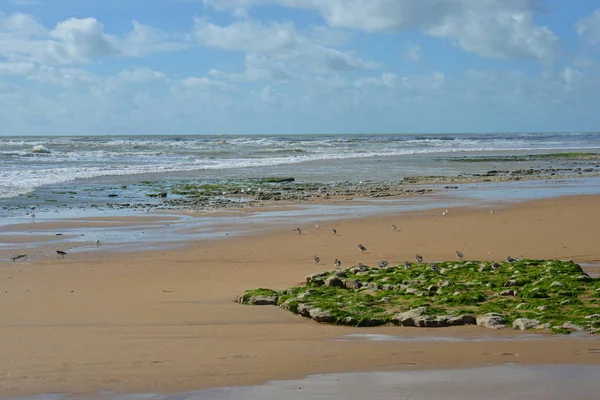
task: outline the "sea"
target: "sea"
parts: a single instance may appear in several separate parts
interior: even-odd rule
[[[359,181],[368,180],[397,181],[408,175],[438,175],[459,173],[470,167],[462,163],[442,162],[445,157],[460,155],[519,154],[600,149],[600,133],[496,133],[492,134],[437,134],[425,135],[403,134],[373,135],[288,135],[282,136],[262,135],[234,136],[230,135],[198,136],[167,135],[163,136],[92,136],[0,137],[0,200],[25,196],[39,189],[52,187],[62,190],[80,189],[91,183],[125,185],[146,180],[227,179],[275,176],[291,176],[301,181],[324,182]]]

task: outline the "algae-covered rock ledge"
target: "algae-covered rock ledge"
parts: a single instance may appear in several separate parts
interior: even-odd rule
[[[239,303],[251,305],[273,305],[319,322],[356,326],[377,326],[389,324],[418,327],[442,327],[464,325],[476,325],[496,329],[508,327],[521,330],[551,330],[558,333],[583,332],[593,333],[600,332],[600,279],[588,276],[580,266],[570,261],[546,260],[523,260],[515,262],[496,263],[472,261],[428,263],[374,268],[362,265],[350,268],[314,274],[306,277],[306,285],[283,290],[259,289],[246,291],[239,299]]]

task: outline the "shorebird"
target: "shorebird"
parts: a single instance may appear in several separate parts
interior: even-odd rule
[[[391,225],[391,229],[394,231],[396,231],[397,228],[396,225]]]
[[[67,254],[65,251],[57,250],[56,253],[60,256],[64,258]]]
[[[514,262],[518,261],[510,256],[507,257],[507,262],[510,263],[516,263]]]
[[[320,258],[319,257],[315,255],[314,257],[313,255],[313,261],[316,263],[314,264],[319,264],[320,260]]]
[[[456,257],[459,261],[463,261],[463,253],[459,251],[456,251]]]
[[[442,216],[445,216],[449,214],[449,210],[447,208],[446,210],[442,212]]]
[[[491,267],[492,269],[496,269],[500,268],[500,264],[495,262],[492,262]]]
[[[415,258],[415,259],[417,262],[418,263],[422,263],[423,261],[423,257],[417,254]]]
[[[490,214],[493,214],[491,215],[495,214],[495,210],[492,209],[490,212]]]
[[[436,264],[432,264],[434,265],[431,265],[430,269],[435,272],[439,272],[439,266]]]
[[[340,260],[336,258],[334,262],[334,266],[337,270],[338,269],[341,267],[341,262]]]
[[[298,227],[293,230],[299,235],[301,234],[301,229]]]
[[[100,244],[100,243],[99,239],[98,241],[97,239],[95,243],[98,248]]]
[[[318,231],[320,229],[320,225],[318,224],[316,224],[315,227]]]
[[[19,254],[21,255],[16,255],[12,257],[11,258],[11,259],[13,262],[20,259],[28,257],[27,256],[27,254]]]
[[[360,263],[358,263],[357,267],[361,269],[366,268],[366,266],[364,264]]]
[[[367,252],[367,248],[365,247],[361,244],[359,244],[358,247],[361,252],[361,254],[365,252],[366,250]]]
[[[336,228],[332,229],[332,234],[335,235],[337,234],[337,230],[335,229]]]
[[[381,262],[380,260],[379,266],[380,268],[384,268],[388,266],[388,261],[386,260],[382,260]]]
[[[409,269],[411,267],[411,263],[409,261],[405,261],[404,265],[405,269]]]

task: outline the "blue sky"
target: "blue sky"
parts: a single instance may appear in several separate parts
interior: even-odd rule
[[[593,0],[327,0],[96,0],[0,0],[0,135],[67,134],[376,133],[431,133],[525,131],[600,131],[600,2]]]

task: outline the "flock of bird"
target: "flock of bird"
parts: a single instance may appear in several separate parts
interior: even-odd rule
[[[464,259],[464,254],[458,249],[455,254],[457,260],[462,262]],[[378,263],[379,268],[386,268],[389,264],[388,260],[383,260]],[[341,268],[342,263],[337,257],[334,261],[333,266],[337,269]],[[424,259],[421,255],[417,254],[415,258],[416,263],[422,264]],[[359,251],[363,254],[368,250],[363,244],[358,244]],[[314,254],[313,258],[313,262],[318,265],[321,261],[320,257]],[[440,267],[435,263],[430,266],[431,270],[438,272]],[[496,269],[500,268],[500,264],[496,262],[491,262],[491,268]],[[506,260],[509,263],[514,263],[518,260],[510,256],[509,255]],[[405,268],[409,269],[412,265],[408,260],[404,264]],[[303,232],[299,227],[298,227],[293,230],[299,235]],[[445,209],[442,213],[444,217],[449,214],[449,210]],[[391,225],[392,231],[397,231],[397,226],[395,225]],[[334,227],[331,232],[335,236],[338,232]],[[316,224],[315,226],[318,231],[320,229],[320,225]],[[495,214],[495,210],[491,210],[490,214]],[[361,262],[359,266],[363,265]]]
[[[27,254],[17,254],[13,256],[12,255],[11,260],[14,262],[18,260],[25,259],[26,259],[30,256]],[[56,254],[57,254],[59,258],[63,258],[67,256],[69,254],[65,251],[61,250],[56,250]],[[95,243],[96,247],[100,247],[100,241],[96,239]]]

